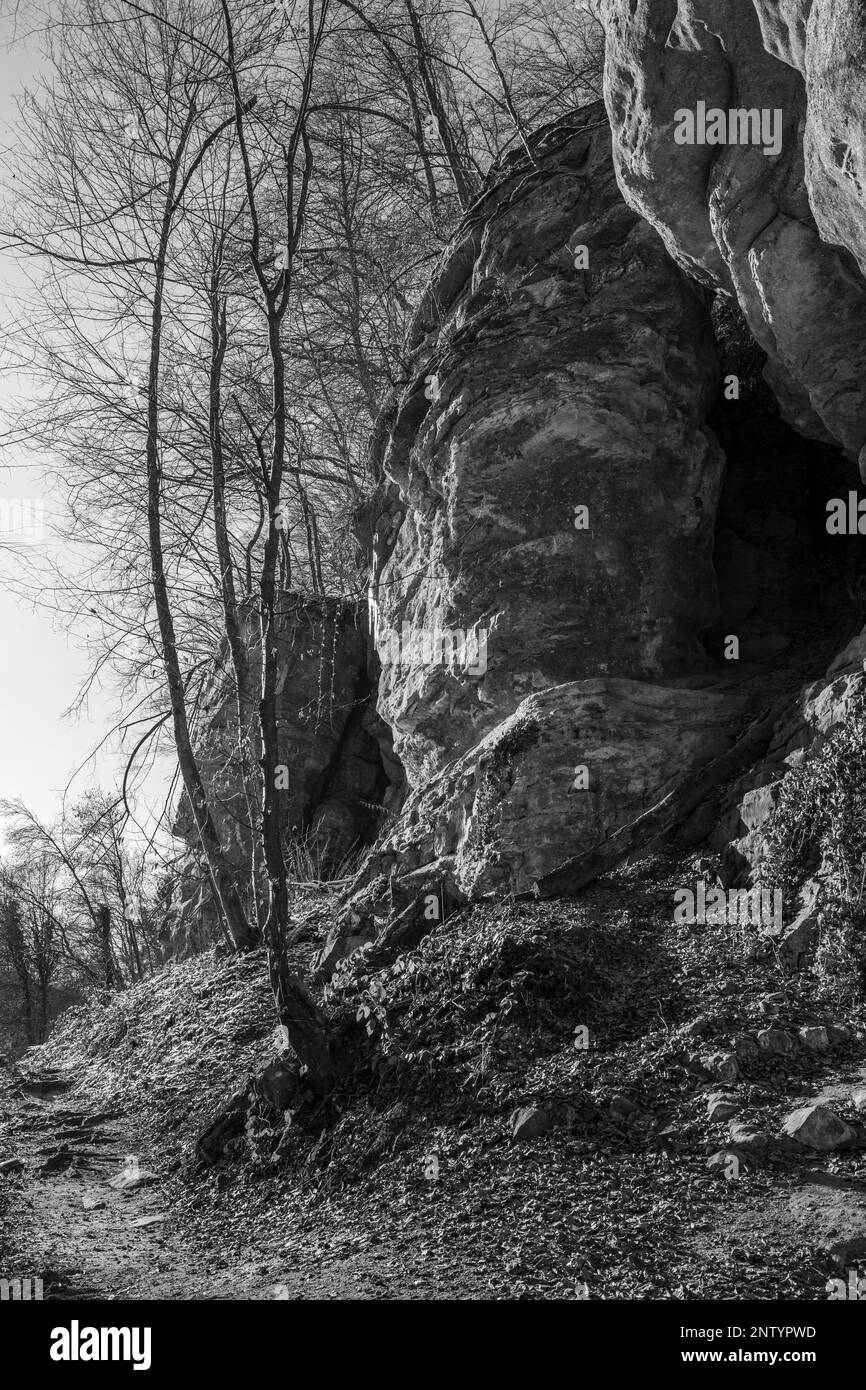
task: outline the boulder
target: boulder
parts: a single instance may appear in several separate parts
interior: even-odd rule
[[[764,1154],[768,1148],[771,1137],[766,1133],[756,1129],[747,1122],[735,1122],[729,1124],[729,1136],[732,1147],[738,1151],[755,1156]]]
[[[533,891],[537,881],[557,869],[575,850],[588,850],[674,791],[686,774],[729,750],[743,707],[742,696],[723,691],[664,688],[634,681],[597,679],[563,685],[531,697],[475,747],[409,795],[402,812],[365,863],[318,959],[318,970],[327,974],[342,954],[380,936],[385,920],[405,912],[408,925],[421,934],[466,900],[486,894]],[[588,788],[575,773],[588,768]]]
[[[739,1061],[753,1060],[760,1056],[761,1050],[755,1037],[751,1034],[740,1034],[733,1039],[732,1047]]]
[[[382,843],[381,858],[392,854],[403,873],[415,865],[450,859],[457,888],[467,896],[488,892],[525,891],[577,849],[595,845],[663,796],[686,772],[721,755],[729,746],[738,705],[727,692],[681,690],[624,680],[592,679],[561,686],[529,697],[482,741],[409,798],[403,816]],[[578,769],[586,768],[586,787]]]
[[[794,1044],[792,1036],[784,1030],[771,1028],[759,1031],[757,1037],[757,1044],[763,1052],[776,1055],[786,1055],[793,1051]]]
[[[741,1107],[741,1103],[737,1097],[725,1092],[713,1092],[707,1099],[707,1107],[708,1119],[712,1122],[718,1122],[727,1120],[737,1113]]]
[[[737,861],[741,871],[761,876],[772,805],[767,807],[767,819],[747,826],[742,814],[750,798],[750,787],[773,783],[778,797],[783,779],[820,751],[829,736],[850,721],[866,690],[866,627],[831,662],[822,677],[800,688],[777,723],[761,761],[747,774],[731,785],[723,800],[719,822],[711,837],[712,847]],[[792,970],[807,968],[820,939],[823,882],[820,875],[809,877],[801,886],[794,918],[784,930],[777,946],[782,962]]]
[[[631,1100],[627,1097],[622,1095],[615,1095],[611,1101],[609,1108],[612,1118],[627,1118],[632,1115],[638,1113],[639,1107]]]
[[[826,1028],[822,1026],[812,1025],[800,1028],[798,1036],[802,1045],[811,1051],[822,1052],[830,1049],[830,1042]]]
[[[700,1038],[710,1031],[713,1025],[714,1020],[711,1015],[701,1015],[684,1026],[683,1030],[683,1035],[688,1038]]]
[[[10,1157],[0,1161],[0,1175],[5,1176],[10,1176],[23,1170],[25,1166],[23,1160],[17,1157]]]
[[[735,1083],[739,1076],[739,1068],[736,1055],[732,1052],[722,1051],[717,1051],[700,1057],[701,1063],[706,1072],[714,1079],[729,1084]]]
[[[549,1130],[551,1122],[548,1114],[545,1110],[535,1107],[523,1107],[514,1111],[509,1120],[512,1140],[516,1142],[528,1141],[534,1139]]]
[[[801,1107],[788,1116],[782,1127],[781,1133],[804,1147],[824,1151],[834,1150],[847,1144],[855,1137],[853,1130],[828,1107],[820,1104],[812,1104]]]

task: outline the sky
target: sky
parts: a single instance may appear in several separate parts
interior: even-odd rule
[[[63,545],[63,534],[52,534],[53,499],[39,480],[40,464],[24,449],[1,449],[0,454],[0,526],[19,525],[38,518],[34,504],[42,509],[45,523],[42,541],[35,542],[24,535],[14,551],[0,546],[0,799],[21,799],[44,820],[56,819],[65,793],[68,802],[96,783],[109,790],[121,776],[125,760],[117,742],[92,756],[117,718],[116,692],[103,686],[90,693],[84,714],[66,718],[88,669],[84,654],[76,647],[75,636],[19,591],[24,570],[37,565],[46,547]],[[38,43],[18,41],[10,48],[11,22],[0,13],[0,142],[5,150],[15,141],[16,94],[39,73]],[[0,250],[0,363],[3,359],[3,332],[27,282],[13,256]],[[160,807],[172,769],[163,765],[144,785],[138,810],[143,823],[149,822],[149,808]],[[28,382],[0,371],[0,421],[17,393],[28,389]]]

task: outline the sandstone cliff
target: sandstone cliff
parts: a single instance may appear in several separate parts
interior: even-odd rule
[[[529,891],[562,863],[579,857],[716,769],[731,782],[740,742],[754,762],[756,726],[777,765],[751,774],[759,787],[785,776],[783,725],[796,718],[801,682],[817,678],[863,622],[858,537],[827,542],[826,500],[857,484],[856,461],[866,439],[863,327],[866,286],[855,259],[858,212],[821,191],[819,110],[829,130],[835,98],[818,23],[790,11],[785,32],[750,5],[685,4],[607,5],[607,124],[599,107],[536,137],[532,157],[507,160],[465,220],[428,291],[411,335],[412,378],[388,412],[381,433],[385,475],[371,591],[381,672],[378,701],[410,780],[408,803],[368,862],[322,956],[323,969],[365,940],[406,939],[468,896]],[[734,101],[780,112],[781,150],[676,145],[674,114],[689,103],[728,106]],[[729,880],[749,881],[762,852],[740,817],[748,772],[726,794],[684,795],[683,841],[697,844],[713,827]],[[417,645],[424,634],[458,633],[460,644]],[[761,368],[778,401],[782,419],[760,380]]]

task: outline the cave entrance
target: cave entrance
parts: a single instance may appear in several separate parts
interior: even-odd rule
[[[845,498],[860,486],[858,469],[835,445],[803,437],[783,420],[775,397],[761,374],[766,358],[752,339],[737,307],[716,295],[712,318],[722,365],[722,387],[708,422],[726,454],[726,466],[715,531],[714,560],[721,611],[719,621],[702,638],[712,661],[733,666],[724,656],[727,637],[738,636],[740,671],[757,666],[803,670],[807,678],[820,674],[835,654],[866,624],[866,546],[862,537],[833,535],[827,533],[827,505],[831,498]],[[734,374],[739,380],[739,399],[725,399],[724,381]]]

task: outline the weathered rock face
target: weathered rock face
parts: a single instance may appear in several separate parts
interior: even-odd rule
[[[378,703],[409,771],[409,799],[374,850],[319,960],[323,971],[365,941],[386,954],[462,902],[489,893],[555,891],[618,832],[628,838],[640,817],[668,833],[670,807],[683,807],[682,842],[700,843],[719,819],[718,784],[739,775],[773,738],[777,710],[820,665],[822,646],[846,641],[857,606],[844,596],[853,539],[827,537],[825,487],[842,492],[856,474],[809,406],[806,440],[785,424],[760,375],[764,357],[743,328],[735,301],[713,307],[717,335],[712,341],[709,302],[685,283],[655,233],[625,210],[614,187],[601,112],[590,110],[540,139],[535,169],[517,158],[504,168],[457,238],[423,304],[411,343],[413,378],[381,429],[386,473],[370,527],[378,652],[384,662]],[[667,237],[683,266],[712,286],[734,283],[702,194],[693,197],[692,256]],[[486,651],[472,644],[461,661],[411,643],[413,635],[453,629],[486,634]],[[784,774],[778,768],[743,779],[716,835],[742,839],[741,800]],[[806,265],[805,291],[823,304],[824,246],[812,224],[816,260]],[[719,391],[719,367],[737,375],[742,395]],[[730,634],[741,644],[742,668],[722,660]],[[772,380],[779,375],[775,339],[757,334],[772,355]],[[588,529],[572,524],[579,505],[588,507]],[[575,270],[578,246],[587,249],[589,270]],[[746,879],[752,870],[746,855],[732,849]],[[800,81],[786,66],[780,82]]]
[[[866,104],[866,14],[859,0],[753,0],[765,47],[773,56],[797,69],[806,80],[807,114],[804,142],[806,175],[811,205],[824,240],[847,247],[858,260],[861,270],[866,274],[866,137],[862,115]]]
[[[632,681],[595,679],[558,686],[528,698],[475,747],[410,796],[399,821],[372,858],[371,871],[389,872],[395,864],[405,874],[438,862],[466,898],[505,891],[530,892],[536,880],[556,868],[573,846],[593,846],[626,822],[639,816],[675,786],[685,769],[703,765],[724,753],[731,744],[730,730],[748,709],[748,698],[721,691],[670,688]],[[588,786],[576,774],[579,765],[587,768]]]
[[[717,386],[717,361],[708,300],[687,284],[652,231],[624,207],[614,184],[604,112],[597,106],[543,136],[536,149],[537,169],[520,159],[505,168],[458,236],[423,305],[412,343],[416,373],[390,418],[385,464],[392,481],[380,494],[373,595],[378,607],[377,648],[383,663],[378,702],[409,772],[410,797],[372,856],[323,955],[323,968],[395,920],[401,933],[416,931],[419,902],[437,913],[478,894],[529,891],[537,879],[656,805],[684,778],[728,751],[748,718],[754,694],[721,676],[700,637],[721,619],[711,558],[724,457],[705,421]],[[473,672],[421,650],[390,652],[388,634],[453,629],[487,633],[486,666]],[[575,270],[576,247],[588,250],[589,270]],[[588,508],[588,528],[574,527],[578,506]]]
[[[866,232],[864,213],[863,57],[866,14],[856,0],[788,0],[783,5],[764,0],[631,0],[604,0],[602,11],[607,35],[606,100],[613,129],[615,167],[625,198],[657,229],[674,258],[702,282],[736,295],[752,332],[769,356],[767,375],[788,419],[804,434],[837,442],[856,460],[866,441],[866,283],[861,272]],[[701,112],[752,110],[767,113],[770,143],[707,143],[700,135],[732,137],[729,129],[704,127]],[[686,110],[697,117],[693,143],[677,143],[690,134],[679,114]]]
[[[368,636],[365,606],[286,593],[282,598],[279,629],[280,759],[287,769],[288,787],[281,793],[287,837],[299,836],[325,873],[337,867],[353,847],[373,840],[390,805],[399,799],[399,770],[388,755],[390,736],[375,711],[367,668]],[[253,838],[239,770],[237,715],[229,654],[224,644],[206,689],[193,733],[196,753],[224,850],[242,891],[248,896]],[[200,856],[192,815],[185,794],[179,803],[174,832],[186,845],[174,907],[175,926],[182,939],[213,940],[218,931],[218,918],[207,873]],[[255,669],[256,641],[250,633],[249,644]]]
[[[718,369],[706,296],[680,273],[651,229],[622,203],[611,164],[609,132],[601,106],[587,108],[537,141],[535,169],[522,159],[505,168],[460,230],[422,305],[410,341],[414,374],[393,415],[383,464],[400,490],[405,519],[374,573],[378,652],[383,664],[378,704],[415,788],[507,718],[532,693],[571,681],[613,676],[664,682],[706,668],[700,637],[719,615],[712,565],[713,525],[723,466],[722,454],[705,424]],[[394,530],[400,516],[391,495],[381,531]],[[445,633],[444,652],[431,651],[431,636]]]

